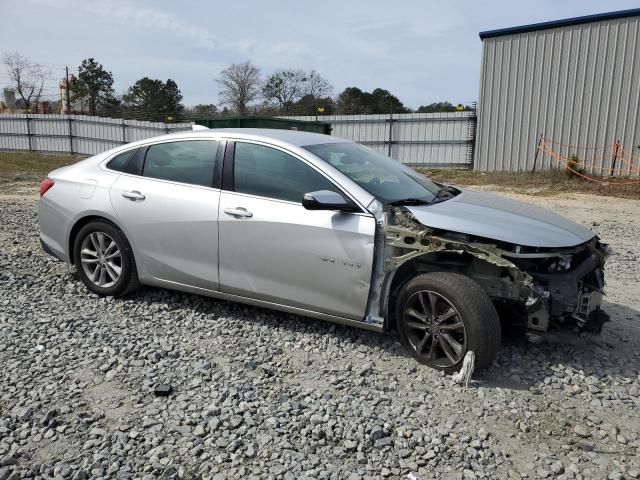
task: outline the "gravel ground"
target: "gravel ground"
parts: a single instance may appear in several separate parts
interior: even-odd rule
[[[341,479],[382,478],[453,479],[496,478],[621,479],[640,478],[640,354],[637,349],[640,321],[639,276],[640,202],[582,195],[528,198],[593,228],[616,250],[609,263],[607,309],[612,318],[603,335],[594,338],[555,334],[536,344],[512,341],[505,344],[496,364],[466,389],[452,384],[451,378],[417,364],[406,355],[396,338],[211,299],[148,288],[125,300],[90,296],[71,268],[42,254],[37,237],[35,199],[18,190],[0,196],[0,480],[23,478],[322,478]],[[154,397],[153,385],[171,382],[175,391],[170,397]]]

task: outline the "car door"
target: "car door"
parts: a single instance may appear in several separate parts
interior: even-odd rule
[[[341,190],[313,166],[280,148],[257,143],[238,141],[226,148],[232,155],[225,155],[223,189],[220,199],[220,291],[271,302],[354,319],[362,319],[365,313],[373,262],[375,219],[368,213],[343,213],[335,211],[307,211],[301,204],[304,193],[321,190]],[[233,160],[232,169],[226,166]]]
[[[112,205],[134,249],[139,269],[150,278],[212,290],[218,290],[218,209],[220,190],[213,187],[218,154],[219,142],[211,140],[182,140],[155,144],[142,149],[124,169],[130,173],[122,173],[111,187],[110,194]]]

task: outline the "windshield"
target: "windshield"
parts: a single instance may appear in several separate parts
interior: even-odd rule
[[[410,199],[416,201],[431,202],[442,188],[415,171],[384,155],[358,144],[349,142],[311,145],[303,147],[337,169],[385,204]]]

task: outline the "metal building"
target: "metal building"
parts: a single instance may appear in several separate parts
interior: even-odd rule
[[[562,157],[577,156],[580,161],[593,166],[591,171],[608,173],[616,151],[615,145],[619,139],[620,152],[617,157],[616,175],[637,174],[640,160],[640,8],[490,31],[481,32],[482,60],[476,149],[474,159],[474,169],[489,171],[499,170],[520,171],[532,169],[540,135],[547,139],[545,145],[553,141],[553,151]],[[561,167],[562,160],[543,151],[537,160],[537,168]]]

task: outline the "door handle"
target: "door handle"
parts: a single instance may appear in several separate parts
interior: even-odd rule
[[[253,216],[253,214],[242,207],[238,207],[234,208],[225,208],[224,211],[226,214],[237,217],[244,217],[249,218]]]
[[[133,191],[126,191],[122,192],[122,196],[125,198],[136,201],[139,200],[144,200],[146,196],[139,191],[134,191],[136,190]]]

